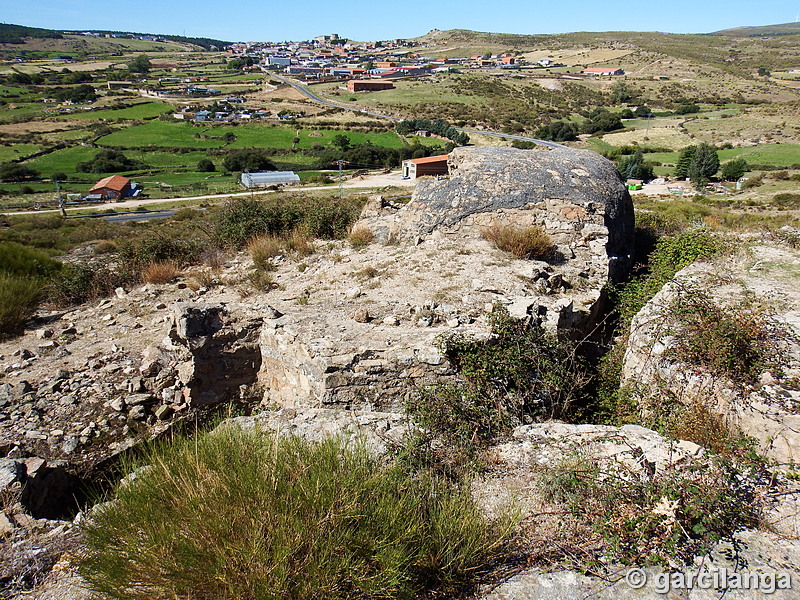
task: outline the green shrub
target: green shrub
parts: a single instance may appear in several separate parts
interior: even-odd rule
[[[743,527],[755,527],[758,523],[758,512],[752,497],[741,483],[742,473],[732,462],[716,456],[706,456],[687,463],[678,462],[655,471],[647,477],[642,477],[640,469],[633,469],[620,463],[603,464],[588,456],[578,454],[543,472],[541,478],[542,487],[551,501],[565,505],[577,522],[589,524],[589,532],[583,529],[578,540],[555,537],[555,545],[561,552],[573,543],[583,548],[579,555],[582,567],[606,571],[609,562],[628,564],[659,564],[663,565],[688,564],[698,554],[706,553],[722,538]]]
[[[757,382],[759,376],[765,369],[778,367],[776,343],[780,336],[751,301],[745,300],[733,306],[723,306],[698,289],[691,288],[681,292],[669,311],[676,317],[681,326],[674,352],[683,362],[702,367],[714,375],[727,377],[737,384],[751,386]]]
[[[573,409],[584,401],[590,379],[588,370],[575,344],[548,334],[539,326],[511,318],[504,310],[496,309],[490,317],[492,336],[485,341],[462,335],[449,335],[440,340],[441,350],[462,378],[459,383],[445,384],[424,390],[408,402],[408,410],[422,430],[409,446],[406,458],[416,465],[432,464],[449,475],[459,476],[464,468],[469,466],[487,443],[504,435],[515,425],[532,418],[562,418],[571,415]]]
[[[81,573],[90,587],[107,597],[120,599],[189,598],[197,600],[413,598],[425,587],[466,577],[498,551],[503,537],[483,521],[466,488],[456,488],[429,476],[410,477],[370,456],[364,446],[335,438],[317,443],[228,427],[216,432],[158,449],[145,458],[150,467],[139,470],[135,481],[117,487],[114,501],[96,512],[85,527],[86,553],[81,562]]]
[[[240,249],[251,239],[262,234],[289,235],[293,230],[301,229],[311,236],[320,238],[333,239],[343,237],[360,212],[363,201],[341,201],[290,196],[260,201],[248,198],[241,198],[230,201],[216,214],[215,234],[220,244]]]
[[[145,264],[172,261],[179,267],[190,263],[196,259],[204,249],[202,241],[195,238],[179,237],[173,232],[152,231],[137,239],[128,241],[121,246],[120,255],[129,266],[135,269],[141,269]]]
[[[35,278],[0,273],[0,338],[10,334],[18,332],[26,320],[33,314],[36,309],[42,286],[41,281]]]
[[[636,313],[680,270],[698,260],[709,258],[720,252],[724,246],[723,242],[704,229],[697,229],[662,238],[658,241],[655,249],[650,258],[646,273],[625,285],[619,293],[619,304],[618,311],[623,324],[627,325]]]
[[[110,270],[103,266],[88,264],[78,264],[76,265],[67,265],[56,275],[52,277],[44,289],[44,294],[48,302],[58,306],[67,306],[79,304],[105,296],[121,285],[130,282],[125,273]]]
[[[47,278],[58,272],[62,265],[53,259],[45,252],[13,242],[0,242],[0,273],[17,276],[28,277]]]

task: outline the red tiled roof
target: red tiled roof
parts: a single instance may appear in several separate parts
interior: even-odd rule
[[[130,183],[130,179],[117,175],[112,175],[114,176],[107,177],[100,180],[90,189],[90,193],[93,191],[107,188],[116,191],[121,191]]]
[[[446,161],[449,155],[445,154],[444,155],[440,155],[429,157],[413,159],[410,159],[410,162],[417,164],[421,164],[428,163]]]

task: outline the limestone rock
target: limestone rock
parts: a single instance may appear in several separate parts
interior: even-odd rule
[[[623,366],[622,380],[645,402],[648,396],[663,397],[666,392],[687,403],[700,399],[724,417],[725,421],[759,442],[761,452],[780,463],[798,463],[800,458],[800,393],[793,382],[800,374],[800,297],[797,293],[797,282],[788,266],[800,267],[800,250],[770,245],[759,245],[736,256],[688,266],[677,274],[633,319]],[[683,294],[695,289],[723,307],[734,307],[748,292],[766,310],[777,329],[786,332],[771,341],[782,348],[781,377],[774,373],[762,374],[762,380],[770,382],[750,388],[735,385],[727,378],[713,375],[694,365],[684,365],[671,353],[682,330],[670,308],[681,300]]]

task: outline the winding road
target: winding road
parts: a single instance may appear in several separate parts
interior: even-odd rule
[[[292,87],[311,100],[326,106],[360,113],[378,118],[386,119],[395,122],[399,122],[403,120],[402,118],[386,115],[365,110],[332,102],[318,96],[311,91],[308,86],[294,80],[279,75],[262,67],[262,70],[271,77],[284,83]],[[563,147],[561,144],[536,138],[490,131],[459,128],[454,128],[460,132],[471,134],[477,134],[506,139],[530,142],[543,146],[551,148],[559,148]]]

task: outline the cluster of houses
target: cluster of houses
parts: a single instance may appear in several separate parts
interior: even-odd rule
[[[214,110],[209,110],[200,105],[188,105],[181,107],[180,111],[173,113],[174,118],[181,120],[200,122],[211,122],[252,121],[272,117],[273,113],[269,110],[245,106],[245,99],[240,97],[228,97],[215,101]],[[280,120],[294,118],[298,116],[292,113],[281,112],[278,116]]]
[[[547,69],[565,66],[548,59],[527,62],[518,52],[509,52],[450,58],[433,58],[422,56],[409,49],[414,44],[406,40],[398,39],[388,41],[357,43],[340,38],[336,33],[328,36],[321,36],[309,41],[292,43],[238,43],[227,49],[229,53],[249,56],[257,59],[262,67],[309,81],[331,81],[356,78],[360,80],[386,80],[455,71],[459,68]],[[615,67],[605,67],[601,69],[585,69],[583,75],[617,75],[625,73],[620,69]],[[362,86],[361,89],[389,89],[393,86]]]

